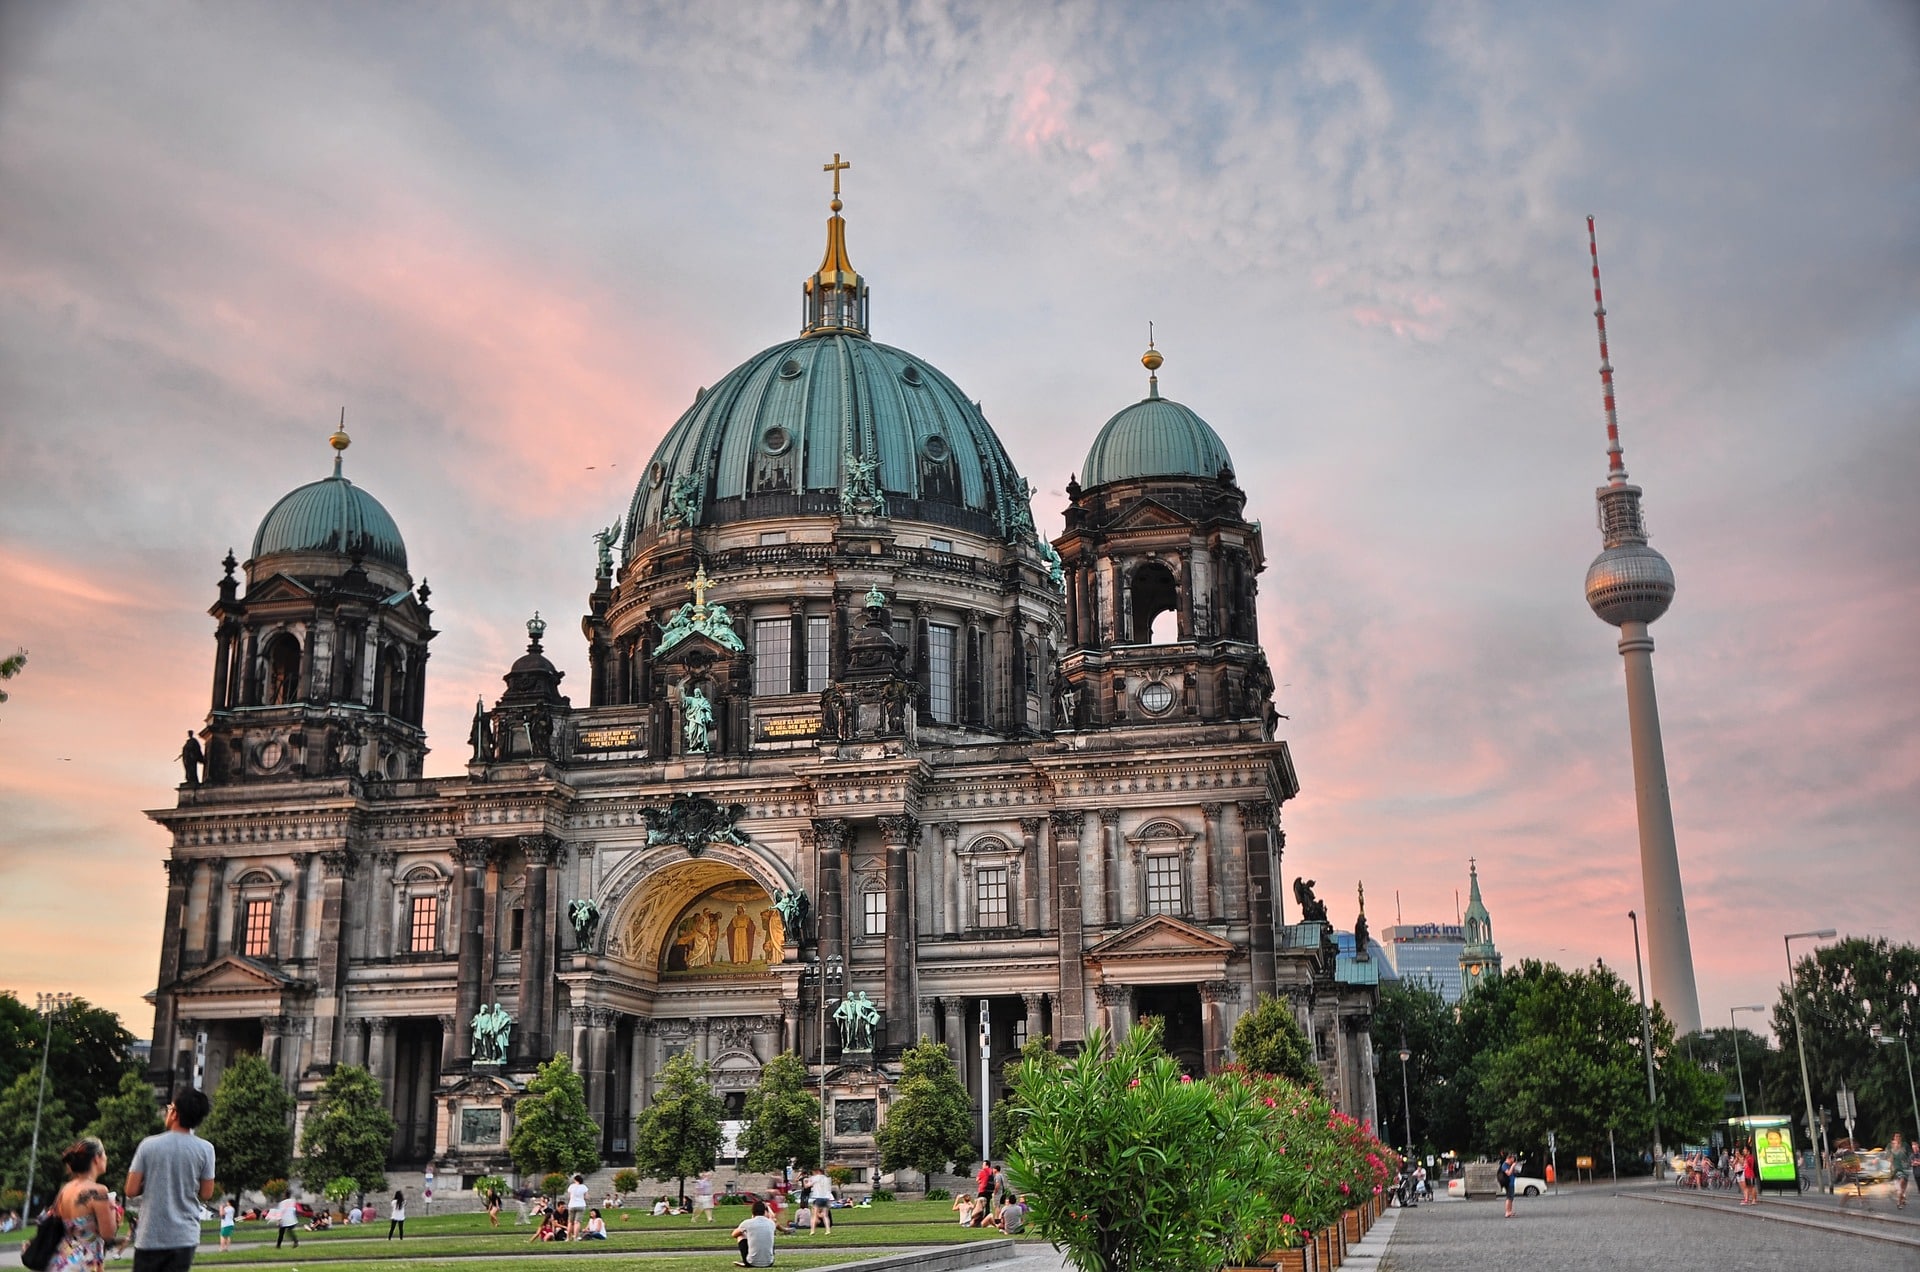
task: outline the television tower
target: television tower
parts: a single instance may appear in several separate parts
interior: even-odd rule
[[[1586,575],[1586,599],[1598,617],[1621,630],[1618,649],[1624,659],[1653,998],[1663,1006],[1677,1037],[1699,1031],[1701,1023],[1652,668],[1649,624],[1666,613],[1675,593],[1675,575],[1665,558],[1649,544],[1640,506],[1641,488],[1628,482],[1619,435],[1593,217],[1587,217],[1609,458],[1607,484],[1595,491],[1604,546]]]

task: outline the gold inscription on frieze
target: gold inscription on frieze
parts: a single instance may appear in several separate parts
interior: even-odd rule
[[[584,750],[595,750],[631,749],[637,746],[640,734],[636,728],[610,728],[584,731],[581,735],[581,745]]]
[[[820,715],[805,716],[785,716],[761,720],[761,736],[766,739],[793,739],[813,737],[820,733],[822,724]]]

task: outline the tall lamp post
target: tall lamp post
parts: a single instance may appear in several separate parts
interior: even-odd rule
[[[1646,992],[1644,971],[1642,963],[1637,913],[1631,909],[1628,916],[1633,925],[1637,980],[1639,987],[1644,1053],[1649,1093],[1650,1109],[1653,1120],[1653,1174],[1656,1179],[1663,1177],[1665,1156],[1661,1138],[1651,1037],[1650,1014]]]
[[[34,1196],[35,1168],[37,1164],[37,1151],[44,1100],[47,1070],[50,1058],[50,1045],[55,1019],[67,1009],[75,997],[70,993],[39,993],[37,1009],[45,1022],[43,1034],[43,1060],[41,1065],[33,1133],[31,1139],[25,1197],[25,1206],[30,1216]]]
[[[1916,1095],[1911,1049],[1904,1034],[1896,1038],[1883,1036],[1879,1026],[1873,1026],[1871,1032],[1878,1045],[1893,1045],[1897,1042],[1905,1048],[1907,1075],[1909,1080],[1910,1098],[1913,1104],[1915,1123],[1916,1127],[1920,1127],[1920,1095]]]
[[[1407,1155],[1411,1158],[1414,1152],[1414,1144],[1411,1127],[1411,1111],[1407,1072],[1407,1066],[1411,1054],[1405,1041],[1404,1027],[1401,1031],[1401,1044],[1398,1054],[1402,1066],[1403,1088],[1403,1110],[1406,1132]]]
[[[1804,1035],[1798,1010],[1798,996],[1790,944],[1797,939],[1831,940],[1836,934],[1832,928],[1816,931],[1788,934],[1784,937],[1789,973],[1788,990],[1793,1019],[1806,1108],[1807,1127],[1814,1155],[1816,1183],[1825,1191],[1825,1172],[1818,1148],[1819,1125],[1816,1121],[1804,1045]]]
[[[824,1172],[827,1165],[828,1118],[827,1084],[828,1076],[827,1053],[827,1017],[829,1003],[838,1000],[830,998],[830,982],[840,979],[841,955],[817,955],[815,973],[818,979],[818,994],[820,1074],[819,1093],[820,1117],[820,1148],[819,1171]]]
[[[1730,1030],[1733,1034],[1733,1043],[1736,1056],[1736,1068],[1739,1082],[1743,1121],[1749,1117],[1749,1113],[1744,1082],[1744,1076],[1737,1027],[1734,1023],[1734,1015],[1740,1011],[1761,1012],[1766,1009],[1764,1005],[1732,1006],[1729,1011],[1730,1023]],[[1751,1134],[1751,1126],[1746,1128]]]

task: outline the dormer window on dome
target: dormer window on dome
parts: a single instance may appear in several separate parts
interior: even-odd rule
[[[822,167],[833,176],[833,192],[825,252],[819,270],[803,282],[803,336],[836,332],[865,336],[868,332],[868,289],[864,280],[850,263],[845,241],[845,223],[841,215],[840,172],[852,166],[836,153],[832,162]]]

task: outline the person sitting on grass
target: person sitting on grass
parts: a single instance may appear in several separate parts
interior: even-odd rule
[[[306,1226],[306,1230],[312,1232],[327,1231],[331,1226],[331,1215],[327,1212],[322,1212],[314,1217]]]
[[[964,1222],[964,1226],[975,1228],[988,1227],[988,1207],[989,1203],[987,1194],[979,1193],[974,1196],[971,1208]]]
[[[950,1209],[958,1218],[959,1225],[965,1227],[970,1225],[972,1206],[972,1195],[968,1193],[961,1193],[954,1200]]]
[[[556,1240],[564,1240],[565,1231],[550,1212],[542,1216],[541,1223],[532,1236],[528,1239],[528,1243],[545,1242]]]
[[[592,1208],[583,1230],[581,1240],[608,1240],[609,1236],[605,1222],[600,1209]]]
[[[665,1215],[669,1213],[669,1204],[668,1199],[664,1196],[660,1196],[656,1201],[651,1209],[651,1214],[656,1217]]]
[[[754,1201],[750,1216],[735,1227],[730,1235],[737,1240],[740,1257],[735,1266],[759,1268],[772,1267],[774,1260],[775,1224],[767,1214],[767,1205],[762,1201]]]
[[[993,1225],[1010,1237],[1022,1231],[1027,1210],[1023,1197],[1016,1194],[1002,1206]]]

